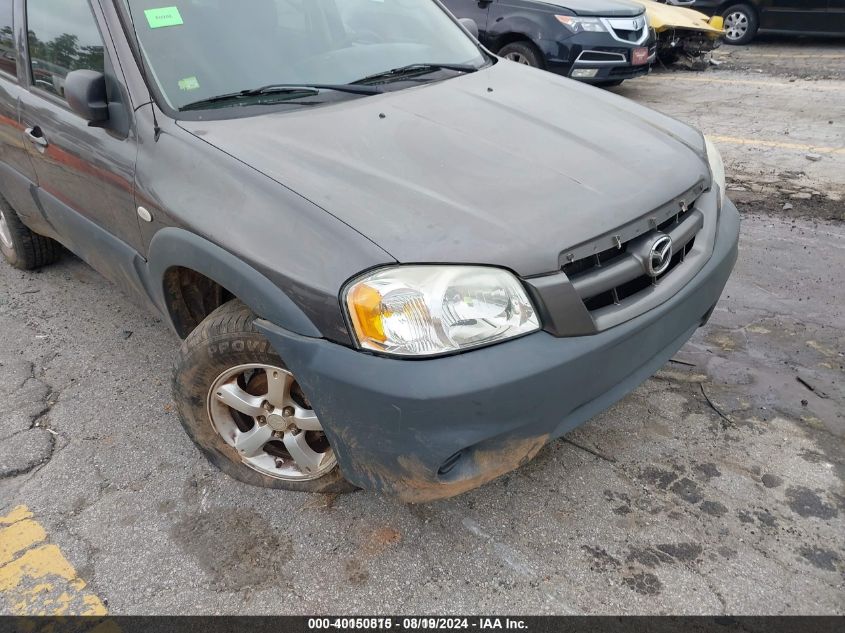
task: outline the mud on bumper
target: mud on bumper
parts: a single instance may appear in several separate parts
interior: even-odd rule
[[[562,436],[626,395],[661,367],[706,320],[718,300],[736,261],[740,216],[728,200],[721,214],[714,253],[701,272],[668,302],[632,320],[595,335],[560,339],[542,331],[513,341],[449,357],[426,360],[396,360],[365,354],[327,341],[294,335],[265,321],[257,322],[312,400],[347,479],[363,488],[389,492],[409,502],[423,502],[460,494],[504,474],[531,459],[550,438]]]

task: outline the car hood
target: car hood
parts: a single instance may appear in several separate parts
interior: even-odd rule
[[[721,17],[713,18],[692,9],[659,3],[652,0],[637,0],[646,10],[650,26],[658,33],[683,29],[705,33],[709,36],[716,37],[724,35]]]
[[[624,0],[542,0],[542,4],[549,5],[566,9],[580,16],[623,17],[628,17],[638,15],[643,12],[643,7],[632,1]]]
[[[686,125],[603,90],[503,60],[487,69],[436,83],[328,105],[252,117],[210,121],[179,121],[182,127],[318,205],[379,245],[399,262],[446,262],[491,264],[507,267],[525,276],[558,270],[560,253],[640,217],[709,178],[702,135]],[[283,226],[267,228],[295,240]]]

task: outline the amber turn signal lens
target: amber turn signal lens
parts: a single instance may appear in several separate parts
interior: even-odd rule
[[[383,323],[383,315],[382,296],[377,290],[365,284],[359,284],[353,288],[347,297],[348,308],[354,328],[361,338],[382,342],[386,341]]]

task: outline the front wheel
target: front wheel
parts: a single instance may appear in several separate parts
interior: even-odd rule
[[[750,6],[746,4],[737,4],[727,8],[723,13],[725,35],[725,39],[728,44],[739,45],[743,45],[749,43],[754,37],[758,29],[758,19],[755,10]]]
[[[537,68],[544,68],[539,54],[532,44],[525,42],[513,42],[502,47],[498,52],[499,56],[509,60],[520,64],[527,65]]]
[[[173,392],[181,422],[190,437],[210,461],[227,474],[243,482],[258,486],[307,492],[347,492],[355,488],[342,477],[333,450],[309,401],[291,372],[254,325],[255,315],[240,301],[235,300],[224,305],[208,316],[184,342],[179,353],[173,375]]]

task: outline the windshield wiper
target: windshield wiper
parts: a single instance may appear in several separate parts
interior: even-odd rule
[[[441,70],[453,70],[458,72],[469,73],[479,70],[477,66],[465,64],[415,63],[374,74],[366,76],[350,83],[354,85],[366,84],[379,81],[387,81],[399,79],[412,75],[424,74]]]
[[[383,92],[377,88],[348,84],[269,84],[269,85],[254,89],[241,92],[245,96],[252,96],[284,92],[315,90],[319,92],[321,90],[327,90],[367,95],[378,94]]]
[[[326,90],[365,95],[380,94],[381,90],[377,88],[356,85],[338,84],[309,84],[305,85],[293,84],[270,84],[262,87],[214,96],[187,104],[181,107],[180,111],[200,109],[213,104],[228,101],[233,101],[253,97],[274,94],[287,94],[297,96],[318,96],[322,90]]]

